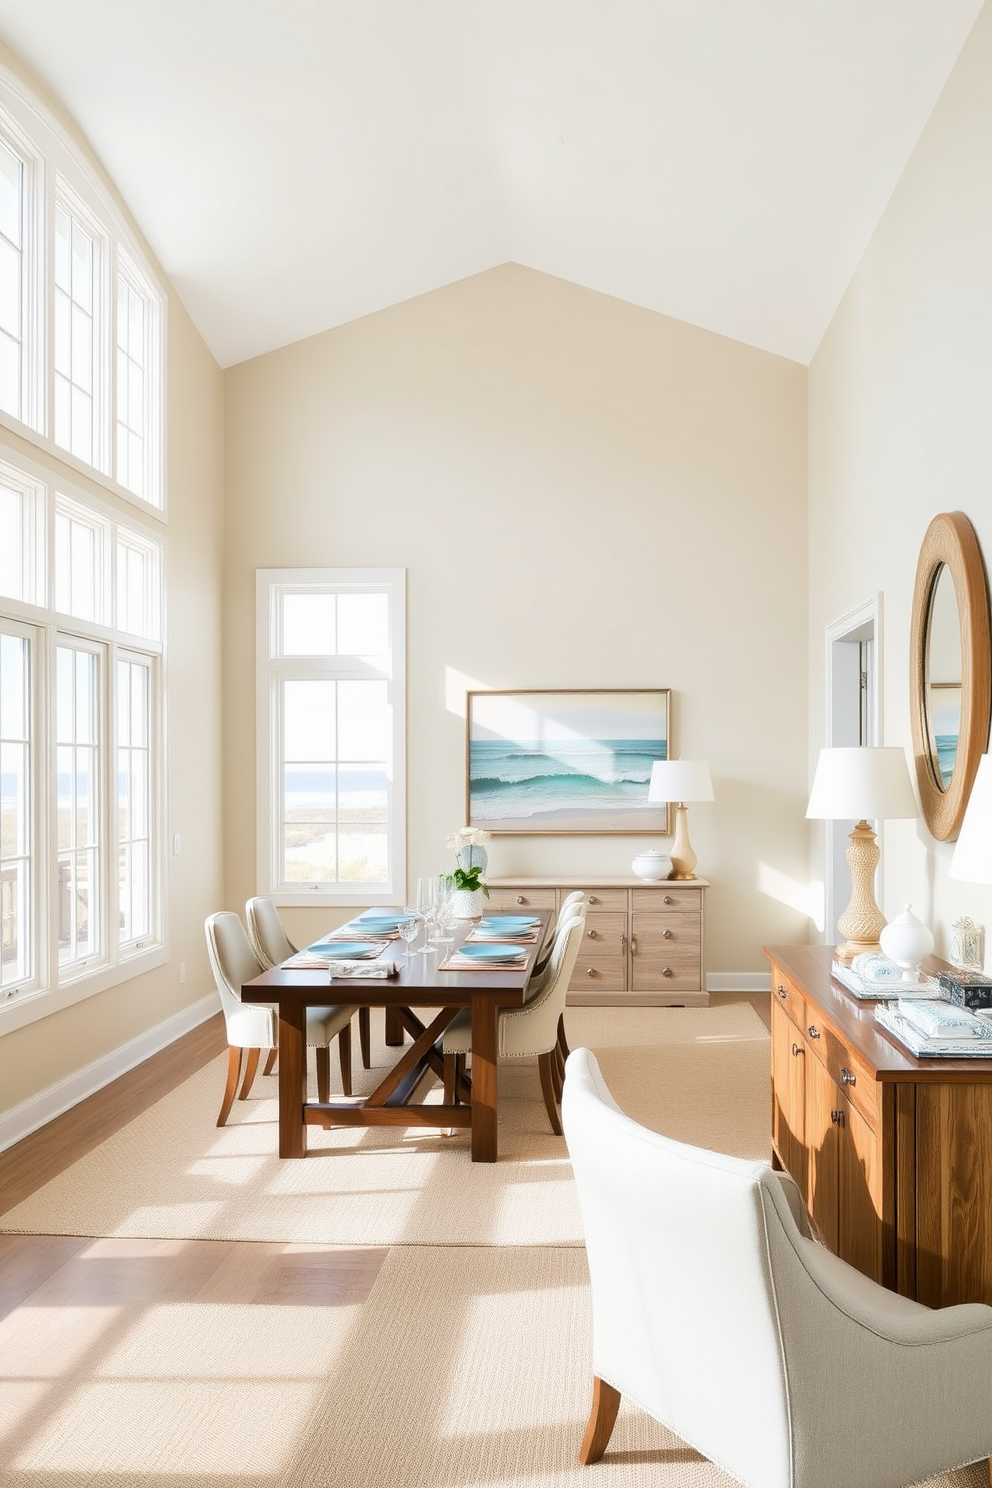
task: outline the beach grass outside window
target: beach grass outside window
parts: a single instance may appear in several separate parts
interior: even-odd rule
[[[258,570],[259,887],[284,904],[337,904],[402,903],[405,895],[405,833],[404,746],[405,572],[397,569],[373,570]]]
[[[120,523],[116,514],[77,488],[55,487],[39,466],[0,464],[0,537],[5,549],[0,571],[0,880],[4,948],[0,965],[0,1033],[164,961],[162,721],[162,544],[137,522]],[[21,548],[12,558],[6,546]]]
[[[76,145],[24,84],[0,64],[0,420],[12,421],[20,434],[98,473],[120,493],[161,510],[164,502],[163,470],[165,297],[147,268],[121,211]]]

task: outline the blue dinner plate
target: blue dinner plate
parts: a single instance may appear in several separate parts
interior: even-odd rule
[[[461,945],[460,954],[470,959],[517,961],[525,959],[525,953],[515,946],[501,945],[491,945],[479,943],[469,943]]]
[[[527,928],[536,926],[540,923],[539,918],[530,916],[498,915],[500,916],[484,916],[480,922],[480,926],[484,928]]]
[[[307,946],[307,951],[323,957],[344,958],[348,959],[371,958],[379,954],[381,947],[362,942],[351,943],[340,941],[323,941]]]
[[[405,917],[376,918],[370,917],[363,917],[350,923],[354,930],[360,930],[364,932],[373,932],[388,933],[396,929]]]

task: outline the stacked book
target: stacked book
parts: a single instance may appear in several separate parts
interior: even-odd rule
[[[866,952],[854,957],[850,964],[835,960],[831,963],[831,976],[859,1000],[904,999],[916,998],[931,999],[940,998],[941,990],[933,977],[924,977],[915,983],[907,982],[902,968],[888,958],[878,953]]]
[[[875,1010],[876,1021],[917,1057],[969,1057],[992,1058],[992,1021],[982,1015],[941,1000],[925,1001],[899,998],[893,1003],[880,1003]]]

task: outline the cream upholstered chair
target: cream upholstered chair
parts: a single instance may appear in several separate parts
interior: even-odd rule
[[[274,900],[267,896],[255,896],[246,901],[246,922],[252,950],[264,969],[280,964],[296,952],[297,948],[287,935]],[[362,1061],[365,1068],[370,1068],[370,1020],[368,1006],[359,1007],[359,1033]],[[274,1061],[274,1052],[267,1063],[265,1073],[269,1073]]]
[[[932,1310],[875,1284],[810,1237],[796,1185],[763,1162],[744,1161],[666,1139],[627,1119],[612,1099],[590,1050],[576,1049],[569,1058],[563,1096],[563,1121],[583,1218],[593,1298],[593,1408],[579,1460],[592,1463],[604,1455],[623,1393],[748,1488],[900,1488],[945,1470],[988,1458],[992,1449],[992,1307],[974,1303]]]
[[[240,1077],[242,1062],[247,1050],[244,1078],[238,1098],[246,1099],[254,1081],[261,1051],[277,1048],[277,1018],[274,1006],[242,1003],[240,995],[241,986],[265,970],[253,952],[242,922],[234,912],[223,911],[209,916],[205,922],[208,955],[224,1014],[229,1048],[228,1079],[217,1124],[222,1127],[228,1118]],[[307,1008],[307,1046],[316,1048],[316,1064],[319,1099],[327,1101],[330,1091],[329,1044],[338,1036],[342,1085],[345,1095],[351,1095],[350,1027],[354,1006]]]
[[[558,933],[544,982],[539,992],[520,1007],[500,1012],[498,1024],[498,1058],[519,1059],[537,1056],[543,1097],[553,1132],[559,1136],[562,1131],[558,1108],[562,1090],[562,1079],[557,1058],[558,1028],[568,985],[578,952],[584,921],[584,915],[574,914],[568,918]],[[471,1015],[467,1009],[458,1013],[442,1034],[445,1072],[445,1104],[456,1103],[466,1058],[471,1048]]]

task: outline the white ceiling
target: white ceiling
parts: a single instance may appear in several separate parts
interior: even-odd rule
[[[510,260],[808,363],[848,282],[976,17],[982,0],[0,0],[0,37],[41,77],[76,118],[118,187],[219,363],[227,366]]]

